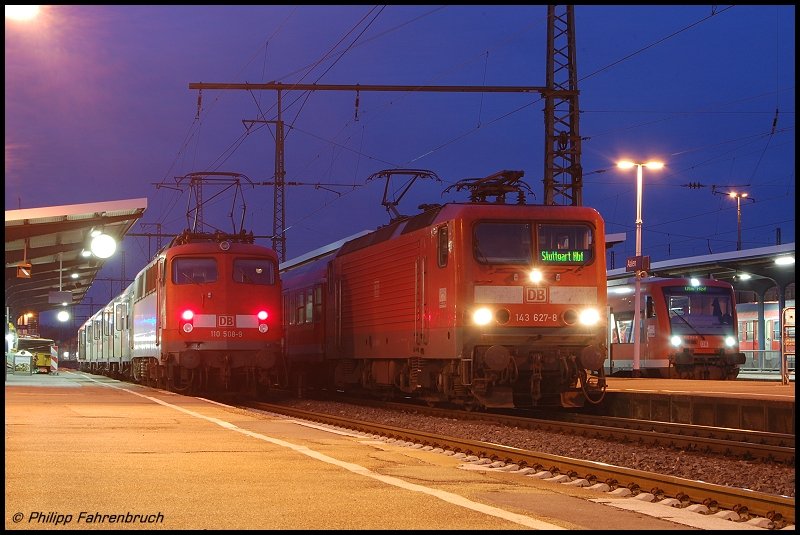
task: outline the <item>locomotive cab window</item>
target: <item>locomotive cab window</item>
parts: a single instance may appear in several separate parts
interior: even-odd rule
[[[531,227],[530,223],[498,222],[482,222],[475,225],[473,240],[473,251],[476,261],[483,264],[520,264],[529,265],[532,259],[531,234]]]
[[[212,258],[200,258],[178,257],[173,260],[172,281],[176,284],[200,284],[216,282],[218,275],[216,259]]]
[[[588,264],[593,260],[594,250],[592,229],[587,225],[570,225],[542,224],[538,227],[538,249],[537,260],[544,264]]]
[[[448,226],[445,224],[438,227],[437,238],[437,252],[438,266],[442,268],[447,266],[449,250],[449,245]]]
[[[247,258],[238,258],[233,260],[233,278],[234,282],[260,285],[275,285],[275,270],[273,262],[267,259]]]

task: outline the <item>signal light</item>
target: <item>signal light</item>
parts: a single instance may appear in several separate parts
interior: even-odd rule
[[[260,321],[264,321],[268,318],[268,314],[267,312],[262,310],[263,311],[258,312],[257,316]]]

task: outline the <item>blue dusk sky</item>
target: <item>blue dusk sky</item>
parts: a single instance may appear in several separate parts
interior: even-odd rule
[[[131,233],[177,233],[190,226],[191,195],[188,187],[177,187],[179,178],[197,172],[238,173],[246,178],[241,194],[210,184],[203,188],[205,226],[229,231],[244,218],[244,227],[260,236],[272,236],[274,188],[259,183],[274,181],[276,91],[203,90],[201,99],[189,83],[291,83],[351,85],[546,86],[547,6],[353,5],[341,6],[43,6],[38,18],[25,22],[5,19],[5,209],[11,209],[147,198],[148,208]],[[664,161],[663,171],[643,170],[643,252],[655,261],[737,250],[737,200],[712,191],[746,191],[750,198],[741,203],[742,249],[794,242],[795,212],[795,7],[791,5],[656,5],[652,6],[576,6],[574,10],[583,176],[583,205],[596,208],[605,220],[607,234],[626,233],[627,241],[613,248],[615,268],[635,252],[636,169],[621,171],[614,164],[621,159]],[[288,260],[360,231],[386,224],[390,216],[381,204],[385,181],[366,179],[384,169],[409,168],[433,170],[443,181],[418,180],[400,202],[399,212],[412,215],[420,204],[467,200],[465,193],[443,190],[460,179],[487,176],[503,169],[522,170],[538,204],[544,200],[544,102],[538,94],[314,91],[282,91],[282,118],[285,124],[285,181],[303,184],[285,187],[286,256]],[[155,252],[156,238],[128,236],[122,245],[125,272],[118,258],[108,262],[98,278],[131,278]],[[120,283],[98,280],[90,291],[97,303],[120,291]],[[389,194],[399,193],[404,184],[396,179]]]

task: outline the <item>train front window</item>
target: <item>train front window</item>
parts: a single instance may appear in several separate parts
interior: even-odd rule
[[[516,223],[510,222],[496,223],[482,222],[475,225],[473,248],[475,259],[481,264],[519,264],[530,265],[532,261],[531,232],[531,225],[527,223]]]
[[[570,225],[548,224],[540,224],[538,228],[538,242],[537,261],[543,264],[589,264],[593,259],[594,246],[592,229],[586,225],[576,224]]]
[[[216,259],[212,258],[186,257],[178,257],[173,260],[172,279],[175,284],[203,284],[216,282],[218,277],[218,271]]]
[[[732,332],[733,327],[732,322],[734,307],[732,293],[726,289],[707,286],[691,287],[664,287],[664,295],[673,334],[720,334]]]
[[[270,259],[250,258],[238,258],[233,260],[233,278],[234,282],[240,283],[262,285],[275,285],[275,269],[274,264]]]

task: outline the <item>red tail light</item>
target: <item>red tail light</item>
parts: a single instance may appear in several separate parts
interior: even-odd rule
[[[258,322],[259,324],[258,326],[259,332],[263,333],[267,332],[269,328],[266,322],[269,315],[267,311],[262,310],[257,313]]]
[[[186,333],[192,332],[193,328],[193,320],[194,314],[192,310],[186,309],[181,315],[181,319],[180,326],[182,331]]]

